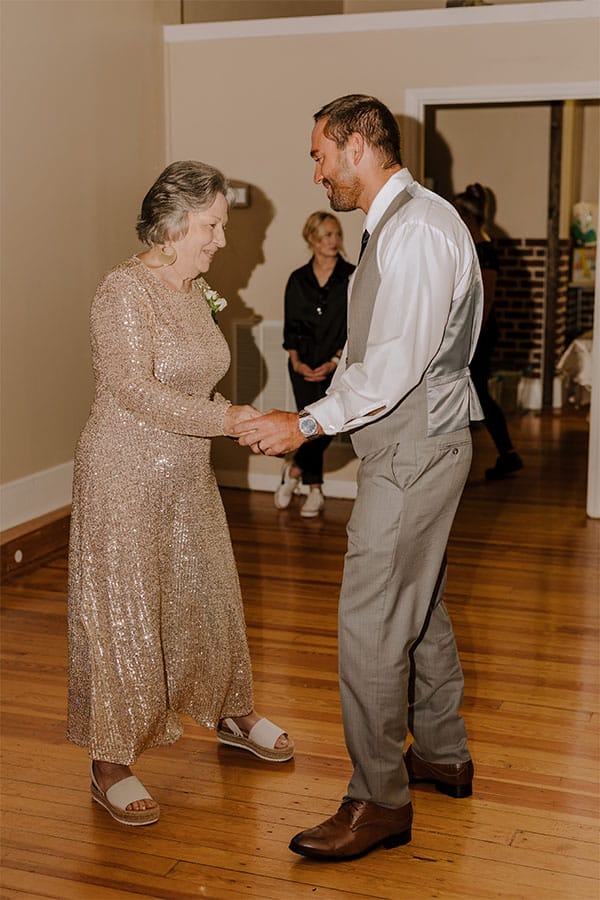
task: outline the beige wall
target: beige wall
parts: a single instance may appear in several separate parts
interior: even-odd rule
[[[349,13],[367,13],[408,9],[444,7],[447,0],[183,0],[183,23],[230,21],[269,18],[327,15]]]
[[[344,12],[344,0],[183,0],[183,23],[228,21],[296,16],[311,16],[329,14],[339,14]]]
[[[69,463],[91,399],[87,311],[100,274],[137,248],[133,227],[142,194],[166,161],[192,155],[221,165],[229,175],[253,185],[253,206],[232,212],[229,247],[210,275],[232,302],[222,321],[229,338],[234,318],[280,319],[283,287],[290,270],[307,259],[299,230],[308,212],[327,205],[322,190],[312,185],[308,143],[312,112],[330,97],[355,90],[377,93],[402,117],[405,87],[472,84],[475,71],[478,83],[589,81],[596,79],[597,29],[589,21],[367,32],[211,41],[168,45],[168,148],[165,153],[161,23],[179,22],[180,0],[2,0],[2,72],[2,487]],[[216,466],[245,471],[248,458],[229,442],[216,447]],[[349,255],[356,256],[362,217],[355,212],[344,217]],[[354,464],[344,466],[343,450],[328,453],[336,479],[352,479]],[[279,463],[252,458],[249,472],[276,473]],[[590,114],[591,128],[598,121],[597,109]]]
[[[593,203],[598,203],[598,190],[600,171],[600,103],[596,101],[585,104],[578,104],[581,118],[581,151],[577,156],[578,168],[574,186],[573,202],[583,201]]]
[[[435,125],[426,142],[425,174],[434,177],[433,189],[449,199],[453,194],[464,190],[467,184],[477,181],[491,189],[496,197],[496,213],[494,221],[499,236],[545,238],[547,230],[547,207],[549,160],[550,108],[547,104],[520,104],[471,107],[445,107],[435,110]]]
[[[179,3],[166,0],[87,0],[83,3],[58,0],[3,0],[2,8],[2,483],[68,462],[88,411],[91,394],[87,311],[100,274],[137,248],[134,227],[141,196],[165,162],[162,21],[177,22]]]
[[[365,13],[442,8],[446,7],[446,0],[183,0],[183,23],[231,21],[277,17]],[[502,4],[530,2],[530,0],[501,0]]]
[[[464,189],[469,182],[478,181],[492,189],[497,205],[493,233],[497,236],[545,238],[547,230],[550,122],[550,104],[503,104],[494,106],[442,107],[435,110],[433,121],[427,132],[425,173],[434,178],[434,188],[447,198]],[[591,100],[565,105],[563,121],[563,184],[562,237],[568,237],[572,205],[580,201],[597,202],[600,158],[600,107],[598,101]]]
[[[379,95],[409,128],[412,124],[404,118],[405,90],[446,85],[487,85],[532,83],[593,82],[597,79],[598,32],[588,21],[551,21],[430,28],[393,29],[325,34],[207,40],[168,44],[167,52],[169,81],[169,157],[197,156],[222,167],[231,176],[252,184],[260,203],[247,210],[233,211],[230,246],[217,261],[211,273],[212,280],[233,302],[222,322],[226,331],[234,318],[256,316],[269,320],[282,319],[282,292],[289,272],[307,259],[299,231],[309,212],[327,206],[323,190],[313,184],[309,147],[312,113],[333,96],[359,91]],[[342,216],[351,259],[356,256],[363,217],[359,212]],[[220,448],[217,464],[221,469],[245,467],[246,461],[230,443]],[[249,460],[249,475],[276,471],[278,464],[261,458]],[[203,96],[202,116],[194,115],[197,86],[211,81],[211,91]],[[334,478],[346,478],[352,467],[329,474]],[[244,278],[240,278],[235,265],[244,258]],[[408,165],[416,169],[418,160],[406,158]]]
[[[236,211],[237,221],[245,225],[233,238],[241,242],[235,253],[243,252],[243,243],[253,231],[255,214],[258,228],[265,230],[265,204],[273,206],[256,265],[241,293],[247,309],[268,318],[280,318],[282,287],[291,268],[305,258],[300,228],[308,213],[327,204],[323,190],[313,184],[309,147],[312,113],[325,101],[339,94],[362,90],[377,94],[403,119],[405,89],[443,84],[470,84],[476,71],[478,85],[530,82],[595,81],[598,50],[597,30],[582,22],[482,26],[357,33],[348,33],[172,43],[167,48],[169,76],[169,157],[197,156],[221,166],[230,176],[253,184],[263,199],[260,208]],[[358,212],[343,216],[350,254],[357,250],[362,218]],[[195,115],[197,86],[210,82],[211,90],[203,95],[202,116]],[[328,60],[323,66],[306,66],[306,59]],[[504,50],[491,56],[488,48],[492,45]],[[407,158],[407,165],[416,168],[417,160]],[[580,47],[575,57],[570,50],[572,46]]]

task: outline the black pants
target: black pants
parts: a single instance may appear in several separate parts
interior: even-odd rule
[[[506,422],[502,409],[489,394],[488,383],[490,375],[493,344],[480,340],[470,365],[471,377],[483,410],[485,425],[500,455],[506,453],[513,449]]]
[[[332,440],[331,436],[324,435],[305,443],[296,451],[293,461],[296,466],[302,470],[302,482],[306,485],[323,484],[323,461],[324,453]],[[298,411],[302,410],[307,405],[315,402],[323,397],[331,381],[331,376],[322,382],[308,382],[294,371],[289,363],[288,368]]]

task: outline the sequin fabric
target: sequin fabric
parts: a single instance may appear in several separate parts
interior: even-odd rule
[[[130,765],[146,748],[175,742],[183,732],[179,713],[186,713],[205,726],[214,727],[222,717],[247,715],[253,708],[252,680],[240,588],[225,515],[210,460],[211,437],[222,434],[227,401],[213,389],[229,368],[230,352],[204,298],[208,285],[200,278],[189,295],[166,287],[136,256],[112,270],[100,285],[91,308],[91,340],[96,390],[92,409],[76,448],[69,561],[69,684],[68,739],[87,748],[92,758]]]

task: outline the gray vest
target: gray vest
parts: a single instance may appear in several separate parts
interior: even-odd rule
[[[481,418],[481,409],[469,373],[468,365],[476,340],[473,324],[476,309],[473,292],[468,292],[460,303],[453,301],[441,344],[435,356],[415,387],[408,392],[392,410],[373,422],[361,426],[350,433],[355,452],[361,458],[383,448],[400,442],[413,441],[457,431],[468,426],[471,418]],[[348,314],[348,332],[347,367],[364,359],[374,304],[380,281],[377,263],[376,247],[382,228],[403,205],[412,199],[407,187],[393,199],[370,237],[362,258],[354,276]]]

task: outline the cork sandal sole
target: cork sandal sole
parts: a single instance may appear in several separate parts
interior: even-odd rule
[[[278,739],[283,735],[287,736],[286,732],[265,718],[260,719],[247,733],[243,732],[232,718],[225,718],[220,722],[216,737],[220,743],[248,751],[263,760],[273,762],[285,762],[291,760],[294,754],[294,744],[288,737],[288,746],[280,749],[275,746]]]
[[[138,826],[152,824],[158,821],[160,814],[160,809],[157,805],[151,809],[141,810],[127,810],[126,807],[137,800],[146,799],[153,799],[138,779],[134,776],[127,777],[113,785],[105,792],[101,790],[95,778],[92,761],[90,770],[91,776],[91,789],[92,799],[99,804],[119,823],[131,826]]]

